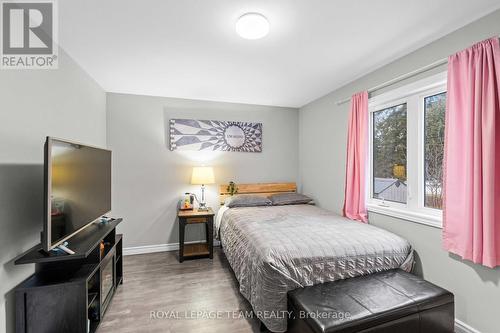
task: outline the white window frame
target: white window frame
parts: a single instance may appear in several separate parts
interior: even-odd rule
[[[367,207],[369,212],[373,212],[427,225],[433,227],[442,228],[442,210],[425,207],[424,197],[425,193],[424,181],[425,177],[424,154],[425,107],[424,98],[446,92],[447,77],[445,72],[443,72],[378,95],[369,99],[369,165],[367,190]],[[372,197],[373,193],[373,113],[399,104],[407,103],[407,200],[406,204],[378,199]]]

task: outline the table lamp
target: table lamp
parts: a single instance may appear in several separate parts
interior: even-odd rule
[[[201,185],[201,189],[202,193],[201,199],[199,203],[199,211],[206,211],[209,209],[206,207],[205,196],[205,185],[212,184],[216,183],[215,182],[213,168],[211,167],[193,167],[192,175],[191,180],[191,184],[196,185]]]

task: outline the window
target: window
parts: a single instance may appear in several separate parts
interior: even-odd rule
[[[370,99],[369,106],[371,119],[370,124],[370,178],[368,208],[371,211],[436,226],[441,226],[443,177],[444,133],[446,97],[446,77],[443,73],[377,96]]]
[[[373,113],[373,197],[378,199],[404,203],[407,201],[406,183],[407,149],[407,117],[406,112],[407,108],[407,104],[401,104],[396,106],[390,107]]]
[[[424,151],[425,157],[424,166],[425,170],[424,177],[425,194],[424,201],[425,207],[440,209],[442,208],[442,188],[443,174],[444,138],[445,111],[446,107],[446,92],[431,96],[425,97],[424,102],[425,121],[424,128]]]

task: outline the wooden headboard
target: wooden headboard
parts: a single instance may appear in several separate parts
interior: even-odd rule
[[[274,194],[281,193],[285,193],[296,192],[297,188],[296,183],[257,183],[253,184],[235,184],[238,190],[237,195],[251,195],[268,196]],[[219,186],[220,202],[222,206],[226,198],[230,196],[227,190],[228,184],[223,184]]]

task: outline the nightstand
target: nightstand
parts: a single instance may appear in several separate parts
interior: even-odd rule
[[[178,212],[179,226],[179,260],[181,263],[186,259],[208,258],[213,259],[213,227],[214,213],[210,207],[207,211],[200,211],[196,210],[180,211]],[[201,224],[199,223],[205,224],[206,238],[206,243],[185,244],[184,240],[186,225],[191,224]]]

